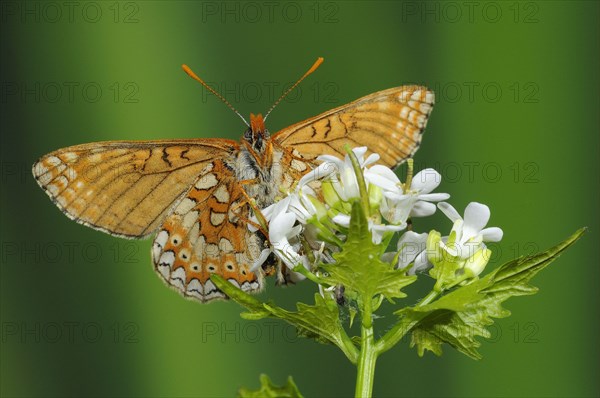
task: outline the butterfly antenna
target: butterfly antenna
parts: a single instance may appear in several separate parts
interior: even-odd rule
[[[192,78],[200,83],[213,94],[228,106],[233,112],[239,116],[248,127],[250,127],[249,123],[246,120],[226,99],[212,88],[192,71],[187,65],[183,64],[182,69]]]
[[[264,118],[264,120],[266,120],[268,116],[275,107],[280,103],[282,99],[286,97],[289,92],[290,92],[297,86],[308,76],[316,70],[322,63],[324,61],[323,57],[319,57],[308,71],[292,86],[282,94],[280,98],[276,101],[266,114]]]

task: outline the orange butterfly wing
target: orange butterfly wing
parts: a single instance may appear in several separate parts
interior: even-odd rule
[[[193,298],[203,302],[226,297],[210,280],[210,275],[216,273],[243,290],[249,292],[260,290],[262,286],[262,269],[252,272],[250,268],[259,257],[264,246],[263,241],[258,235],[249,231],[246,221],[249,217],[249,209],[241,186],[230,168],[221,160],[215,160],[202,171],[197,181],[165,221],[154,241],[152,252],[155,269],[165,282],[173,287],[186,297]]]
[[[370,152],[378,152],[381,156],[380,162],[390,167],[394,167],[413,155],[421,141],[421,137],[434,103],[434,93],[422,86],[403,86],[374,93],[347,104],[281,130],[272,137],[273,142],[285,148],[291,148],[298,152],[304,159],[311,160],[320,155],[325,154],[343,157],[346,153],[344,147],[347,143],[351,148],[359,146],[367,146]]]
[[[33,165],[33,174],[39,184],[58,207],[71,218],[80,223],[114,235],[130,238],[139,238],[147,236],[157,230],[194,183],[203,169],[215,159],[229,156],[238,150],[238,143],[230,140],[216,139],[197,140],[115,141],[76,145],[49,153]]]

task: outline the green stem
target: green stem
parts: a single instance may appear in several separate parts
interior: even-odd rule
[[[370,296],[364,306],[362,313],[361,330],[361,345],[360,354],[357,365],[357,377],[355,395],[356,398],[368,398],[372,396],[372,392],[374,379],[375,365],[378,353],[376,349],[374,335],[372,319],[372,302]]]

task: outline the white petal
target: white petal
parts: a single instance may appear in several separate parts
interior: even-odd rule
[[[435,202],[449,199],[450,195],[446,193],[431,193],[429,194],[422,194],[418,195],[419,200],[421,200]]]
[[[457,220],[462,220],[462,218],[453,206],[446,202],[440,202],[442,203],[438,203],[437,207],[453,222]]]
[[[406,224],[402,225],[391,225],[377,224],[369,223],[369,228],[372,234],[372,240],[374,244],[380,244],[384,233],[390,231],[394,232],[402,230],[406,228]]]
[[[382,193],[384,196],[394,202],[397,202],[407,200],[412,196],[408,194],[406,195],[398,192],[386,191]]]
[[[424,249],[414,260],[414,264],[408,272],[408,275],[413,275],[417,273],[418,272],[422,272],[427,270],[432,267],[432,264],[428,261],[427,254],[427,253]]]
[[[433,204],[428,202],[422,201],[417,201],[413,207],[410,213],[411,218],[412,217],[426,217],[434,214],[436,210],[436,206]]]
[[[399,240],[397,247],[399,251],[399,257],[398,268],[404,268],[413,261],[414,261],[415,257],[425,250],[426,242],[428,234],[426,233],[418,234],[412,231],[406,231]]]
[[[365,146],[361,147],[357,147],[352,149],[353,152],[359,161],[360,162],[366,153],[367,151],[367,147]]]
[[[291,231],[294,224],[296,220],[296,216],[292,213],[284,213],[278,215],[271,220],[269,227],[269,239],[274,246],[275,246],[277,242],[284,240],[287,234]]]
[[[425,194],[429,193],[435,189],[441,182],[441,176],[435,169],[429,168],[421,171],[414,176],[411,183],[411,189]]]
[[[461,218],[454,221],[453,226],[450,233],[455,232],[455,242],[461,242],[461,237],[462,239],[464,221]]]
[[[335,216],[332,219],[333,222],[344,227],[348,227],[350,223],[350,216],[343,214],[339,214]]]
[[[385,190],[397,192],[397,193],[401,194],[402,192],[399,186],[396,185],[396,183],[380,175],[372,173],[368,170],[364,174],[365,179],[371,184],[375,185]]]
[[[297,236],[301,233],[303,229],[302,225],[298,225],[294,227],[293,227],[286,236],[289,239],[291,239]]]
[[[497,227],[489,227],[491,228],[486,228],[481,231],[481,234],[483,238],[483,241],[492,242],[498,242],[502,239],[503,235],[503,230]]]
[[[479,234],[481,230],[485,227],[490,217],[490,211],[488,206],[476,202],[472,202],[467,205],[465,210],[463,231],[463,235],[460,241],[466,241]]]
[[[280,214],[286,213],[288,209],[291,201],[291,196],[287,196],[275,203],[272,208],[269,215],[269,219],[275,218],[276,217]]]
[[[293,194],[289,196],[290,200],[289,211],[293,212],[297,217],[298,220],[303,223],[306,223],[306,220],[310,218],[316,211],[313,205],[308,201],[307,201],[311,207],[311,210],[313,210],[313,213],[309,212],[311,211],[305,207],[304,204],[297,195]]]
[[[317,209],[311,201],[307,193],[303,190],[300,195],[300,203],[303,207],[309,214],[313,215],[317,213]],[[313,197],[316,195],[312,195]]]
[[[321,179],[326,177],[337,171],[338,169],[337,165],[329,161],[326,161],[317,166],[317,167],[306,174],[301,178],[299,184],[299,188],[313,181]]]
[[[428,233],[423,233],[419,234],[413,231],[407,231],[402,235],[397,244],[397,249],[402,251],[402,247],[407,244],[423,245],[427,242]]]
[[[372,242],[377,245],[381,243],[383,236],[383,235],[385,231],[383,230],[372,229],[371,231],[372,235]]]
[[[273,251],[270,249],[263,249],[260,254],[258,259],[255,262],[249,270],[254,272],[254,271],[258,269],[264,263],[271,253]]]
[[[272,204],[267,207],[263,209],[261,209],[261,213],[267,220],[272,215],[273,209],[275,206],[275,204]],[[253,216],[253,219],[256,220],[255,216]]]
[[[276,248],[275,252],[278,257],[281,258],[289,269],[293,269],[297,265],[302,262],[302,258],[293,248],[287,241],[281,244],[279,248]]]
[[[380,155],[376,153],[371,153],[363,163],[361,166],[364,167],[376,162],[380,159]]]
[[[303,186],[300,191],[301,195],[310,195],[316,197],[317,195],[313,188],[312,188],[309,186]]]
[[[359,189],[358,185],[357,178],[352,168],[345,168],[340,172],[341,181],[345,195],[345,201],[351,198],[355,198],[359,197]]]
[[[465,260],[473,256],[477,251],[481,249],[482,245],[481,240],[481,235],[477,235],[476,239],[466,242],[463,244],[456,244],[457,254],[461,259]]]
[[[413,269],[418,272],[419,271],[423,271],[427,269],[432,267],[432,265],[428,260],[427,254],[425,250],[422,252],[415,258],[414,265]]]
[[[380,203],[380,214],[385,217],[384,215],[388,213],[390,211],[389,200],[383,198]]]
[[[346,201],[348,199],[346,195],[346,193],[343,187],[343,186],[337,178],[332,178],[330,181],[335,191],[339,197],[342,201]]]
[[[368,169],[369,174],[370,173],[377,174],[391,181],[395,184],[401,183],[400,182],[400,181],[396,174],[389,168],[385,166],[381,165],[375,165]]]
[[[343,166],[344,162],[343,160],[337,157],[330,155],[321,155],[316,158],[317,161],[327,162],[331,162],[339,167]]]
[[[451,255],[453,256],[457,256],[459,253],[459,249],[458,251],[456,245],[452,246],[452,247],[447,245],[442,241],[439,242],[440,247]]]

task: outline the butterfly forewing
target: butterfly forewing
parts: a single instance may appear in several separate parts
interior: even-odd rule
[[[140,142],[114,141],[73,146],[53,152],[41,158],[33,167],[33,173],[38,183],[62,211],[77,222],[118,236],[137,238],[146,236],[157,230],[175,205],[190,188],[202,170],[215,159],[228,156],[239,147],[235,141],[215,139],[201,140],[153,141]]]
[[[434,93],[422,86],[404,86],[378,92],[283,129],[273,136],[273,141],[280,146],[294,148],[306,159],[313,159],[322,154],[326,154],[343,157],[346,153],[345,145],[352,147],[367,146],[370,152],[378,152],[381,156],[380,162],[390,167],[394,167],[413,155],[421,141],[421,136],[434,103]]]
[[[152,251],[155,269],[166,282],[185,296],[202,301],[226,297],[209,279],[212,273],[220,275],[246,292],[260,290],[262,286],[262,276],[259,269],[256,274],[250,271],[250,267],[258,258],[263,248],[263,239],[249,231],[246,224],[249,214],[249,209],[240,185],[232,172],[222,160],[217,160],[206,166],[191,189],[166,220],[155,238]]]

